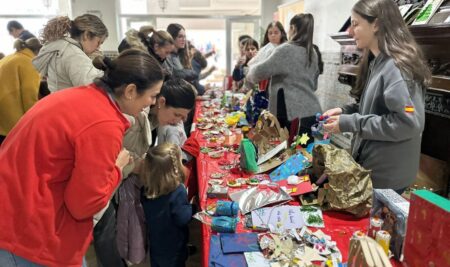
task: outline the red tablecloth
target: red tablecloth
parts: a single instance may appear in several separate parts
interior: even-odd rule
[[[342,254],[344,262],[347,262],[349,243],[350,239],[353,233],[358,230],[367,231],[369,220],[367,217],[358,219],[352,215],[339,212],[323,212],[325,228],[320,229],[325,233],[331,236],[336,243]],[[206,196],[210,175],[215,172],[226,172],[220,169],[219,159],[210,158],[207,154],[201,153],[197,159],[198,188],[200,205],[202,210],[205,210],[209,204],[218,201],[215,199],[208,199]],[[202,267],[208,266],[208,261],[210,245],[210,239],[212,232],[209,226],[202,224]],[[207,146],[207,140],[203,138],[203,134],[200,130],[196,130],[192,135],[196,138],[201,146]],[[194,122],[201,114],[201,102],[197,102]],[[244,228],[242,219],[238,224],[236,232],[251,232]],[[224,181],[241,177],[247,177],[234,174],[230,174],[224,178]],[[228,160],[232,160],[238,156],[232,153],[227,153]],[[398,262],[393,262],[393,266],[401,266]],[[229,189],[230,191],[243,190],[242,189]]]

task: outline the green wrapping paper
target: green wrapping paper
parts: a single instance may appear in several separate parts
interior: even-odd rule
[[[358,217],[366,216],[369,212],[372,205],[372,193],[373,189],[370,175],[370,171],[365,169],[358,164],[346,150],[339,149],[332,145],[316,145],[313,150],[313,171],[317,178],[324,174],[328,177],[328,188],[324,190],[324,197],[319,197],[319,201],[323,208],[327,209],[345,211],[353,214]]]

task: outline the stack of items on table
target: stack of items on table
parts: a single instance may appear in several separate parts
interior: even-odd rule
[[[410,231],[406,232],[406,224],[408,219],[409,203],[391,190],[373,190],[369,171],[358,165],[348,153],[329,144],[329,140],[318,140],[304,148],[299,146],[307,144],[308,136],[302,135],[297,137],[292,144],[288,144],[289,131],[280,127],[276,117],[264,110],[251,130],[244,115],[236,108],[223,111],[227,104],[223,101],[211,101],[204,105],[203,116],[199,120],[198,128],[204,130],[203,134],[208,141],[201,151],[218,160],[221,171],[211,174],[207,191],[208,205],[205,210],[194,217],[209,225],[216,234],[211,237],[209,261],[210,266],[247,266],[310,266],[312,262],[326,262],[327,266],[341,266],[342,260],[341,254],[335,243],[318,228],[325,227],[322,216],[322,211],[333,210],[350,213],[358,217],[371,216],[369,231],[356,232],[350,247],[349,264],[354,264],[361,261],[368,266],[379,263],[383,266],[390,266],[386,255],[390,255],[399,260],[403,260],[403,251],[413,250],[415,245],[407,242]],[[227,217],[215,212],[216,208],[225,204],[228,208],[233,206],[233,210]],[[316,133],[320,128],[321,118],[320,113],[317,117]],[[445,226],[440,225],[440,232],[432,235],[441,235]],[[230,99],[246,99],[241,96],[237,97],[231,96]],[[443,245],[444,250],[446,254],[449,246]],[[243,106],[234,101],[232,106]],[[424,239],[416,235],[414,240]],[[227,138],[223,136],[231,135],[235,138]],[[407,251],[404,262],[408,262]],[[229,202],[215,199],[229,199]],[[234,211],[239,206],[239,212]]]

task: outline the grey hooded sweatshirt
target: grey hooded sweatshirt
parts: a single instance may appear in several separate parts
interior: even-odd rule
[[[424,89],[417,83],[405,77],[394,63],[393,59],[381,53],[370,63],[369,76],[359,104],[354,104],[343,107],[343,113],[340,117],[339,124],[341,132],[353,132],[355,136],[352,149],[352,155],[363,167],[372,171],[372,180],[374,188],[388,188],[396,190],[409,186],[415,179],[418,170],[421,146],[421,138],[425,122],[424,99]]]
[[[68,37],[45,44],[41,49],[39,53],[33,60],[33,64],[42,76],[46,76],[49,90],[52,92],[63,89],[78,86],[89,84],[93,82],[94,78],[101,76],[103,72],[97,69],[93,66],[92,61],[84,52],[79,42]]]

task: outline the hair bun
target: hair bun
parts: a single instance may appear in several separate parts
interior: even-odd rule
[[[113,70],[115,67],[115,63],[108,57],[102,56],[98,56],[93,59],[93,65],[98,69],[104,71]]]

